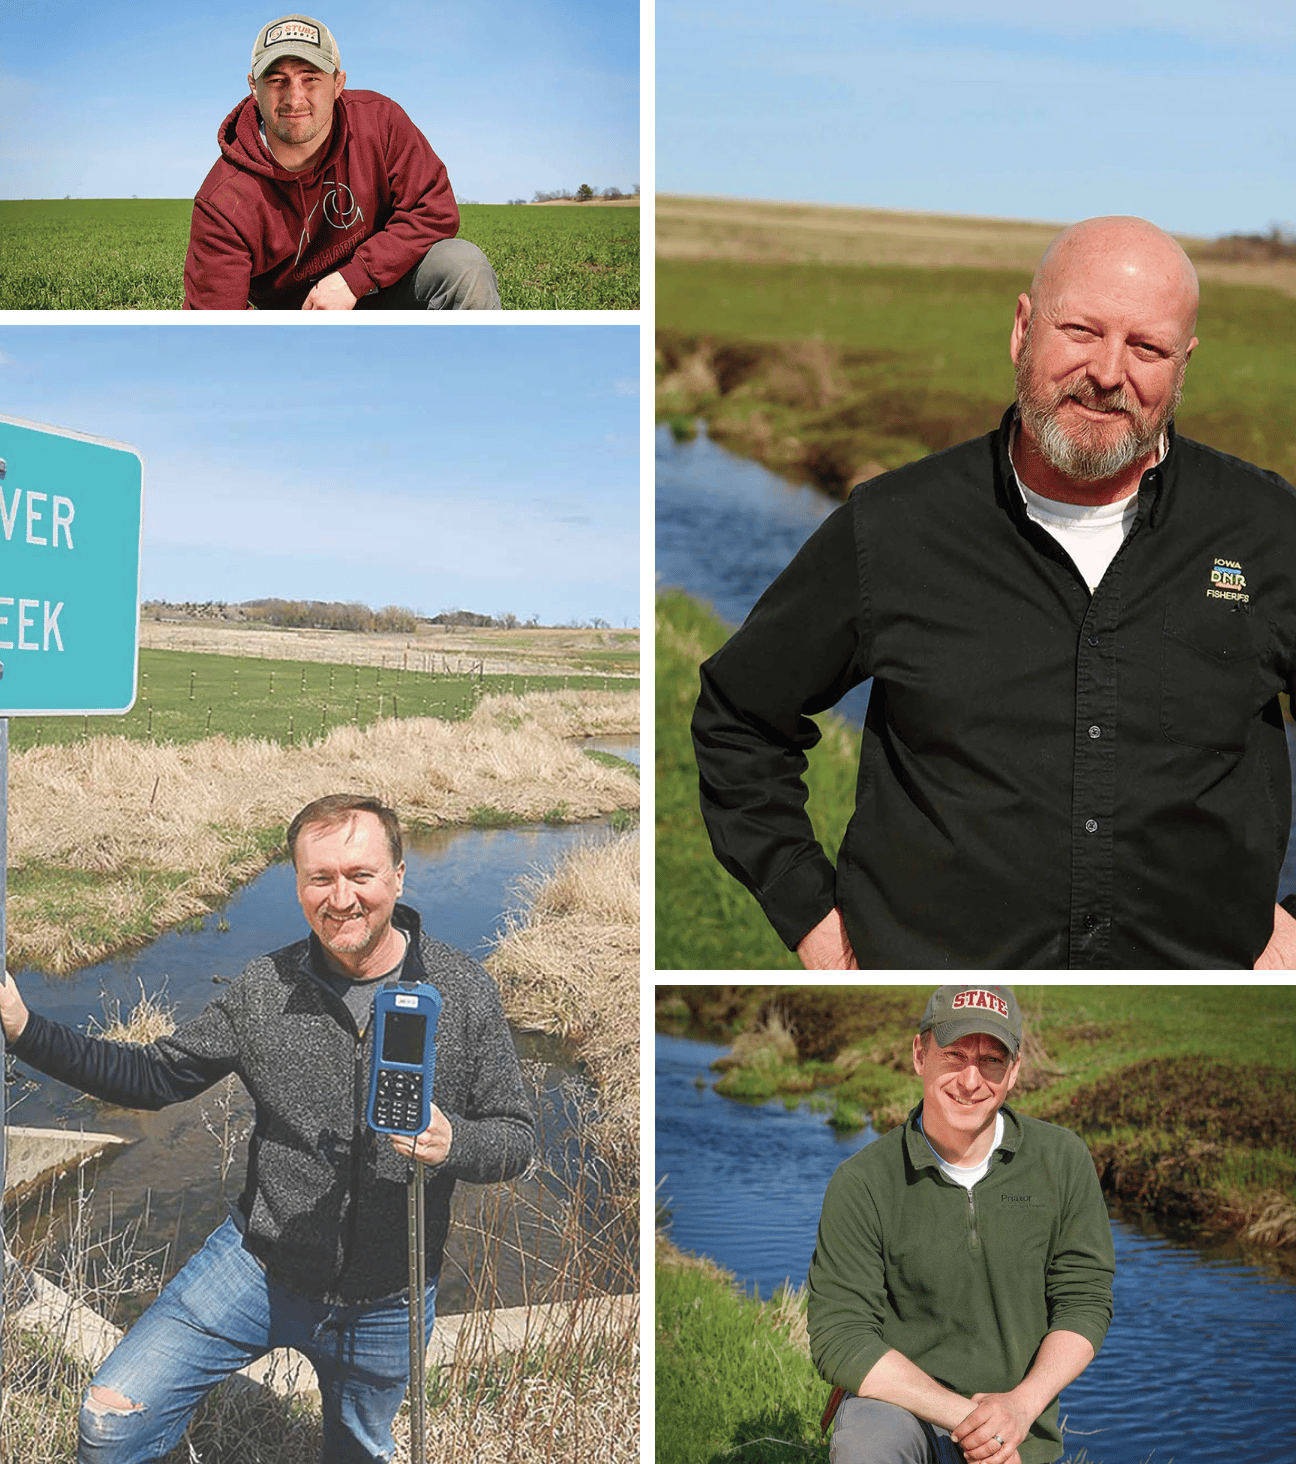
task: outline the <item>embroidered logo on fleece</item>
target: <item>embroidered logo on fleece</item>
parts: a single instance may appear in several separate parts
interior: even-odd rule
[[[321,44],[319,28],[299,21],[287,21],[270,27],[267,31],[263,43],[264,48],[278,42],[288,40],[308,42],[317,46]]]
[[[987,1009],[995,1011],[1006,1020],[1009,1014],[1006,1002],[993,991],[985,989],[972,989],[959,992],[953,997],[952,1004],[953,1010]]]
[[[322,208],[324,220],[333,227],[348,230],[357,222],[364,223],[364,216],[349,187],[333,179],[326,179],[322,200],[314,205],[304,223],[293,268],[299,264],[306,246],[311,240],[310,226],[317,209]],[[311,263],[312,270],[319,269],[346,253],[349,246],[344,242]]]
[[[1209,598],[1248,602],[1250,597],[1246,590],[1246,580],[1239,562],[1216,556],[1210,576],[1210,587],[1205,591]]]

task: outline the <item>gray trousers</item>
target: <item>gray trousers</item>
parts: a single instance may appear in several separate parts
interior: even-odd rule
[[[847,1396],[840,1405],[834,1419],[830,1449],[830,1464],[963,1464],[964,1454],[950,1439],[948,1430],[921,1421],[905,1409],[876,1399]]]
[[[361,298],[355,306],[359,309],[442,310],[501,310],[495,273],[483,252],[469,241],[456,238],[438,241],[432,245],[421,263],[393,284]]]

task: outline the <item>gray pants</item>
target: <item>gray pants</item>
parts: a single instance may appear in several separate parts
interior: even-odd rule
[[[830,1449],[830,1464],[963,1464],[964,1454],[950,1439],[948,1430],[921,1421],[905,1409],[876,1399],[847,1396],[840,1405],[834,1419]]]
[[[469,241],[456,238],[438,241],[432,245],[421,263],[393,284],[359,299],[356,309],[443,310],[501,310],[495,273],[483,252]]]

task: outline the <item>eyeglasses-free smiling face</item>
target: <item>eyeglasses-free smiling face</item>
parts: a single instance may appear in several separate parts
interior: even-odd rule
[[[391,924],[394,908],[403,888],[404,864],[394,865],[385,833],[377,815],[359,810],[337,825],[305,825],[298,837],[295,853],[298,897],[307,921],[328,953],[343,967],[356,973],[375,963],[380,967],[402,945]]]
[[[1178,244],[1152,226],[1136,219],[1089,220],[1059,236],[1041,264],[1029,295],[1021,295],[1009,350],[1016,369],[1018,406],[1028,447],[1039,453],[1050,468],[1076,483],[1105,483],[1143,461],[1155,448],[1177,405],[1188,359],[1196,345],[1197,278]]]
[[[931,1032],[925,1047],[921,1037],[914,1037],[913,1064],[923,1083],[923,1130],[933,1148],[951,1163],[979,1163],[992,1141],[995,1117],[1017,1080],[1021,1057],[1013,1060],[1002,1043],[987,1033],[972,1034],[940,1048]]]

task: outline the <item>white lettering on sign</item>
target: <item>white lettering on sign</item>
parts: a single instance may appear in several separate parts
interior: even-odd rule
[[[64,651],[58,619],[65,602],[59,601],[52,606],[48,600],[21,598],[16,601],[18,608],[18,637],[16,648],[20,650],[49,651],[52,639],[60,653]],[[43,605],[43,643],[28,639],[26,633],[28,629],[35,629],[36,621],[34,615],[28,614],[28,607],[33,609]],[[0,597],[0,607],[13,607],[16,603],[14,597]],[[15,650],[15,642],[8,640],[0,640],[0,650]],[[0,628],[8,628],[9,616],[0,613]]]
[[[37,502],[44,503],[48,497],[45,493],[27,491],[27,543],[45,545],[49,542],[46,538],[35,533],[35,525],[42,519],[42,514],[36,507]]]
[[[44,493],[27,490],[26,521],[26,543],[59,548],[60,530],[68,550],[73,549],[72,525],[75,514],[75,507],[72,500],[62,495],[54,495],[52,502],[52,541],[36,531],[45,516],[44,510],[37,507],[37,503],[44,504],[50,496]],[[4,488],[0,484],[0,521],[6,541],[10,541],[17,521],[19,505],[24,490],[15,488],[12,503],[6,499]]]

